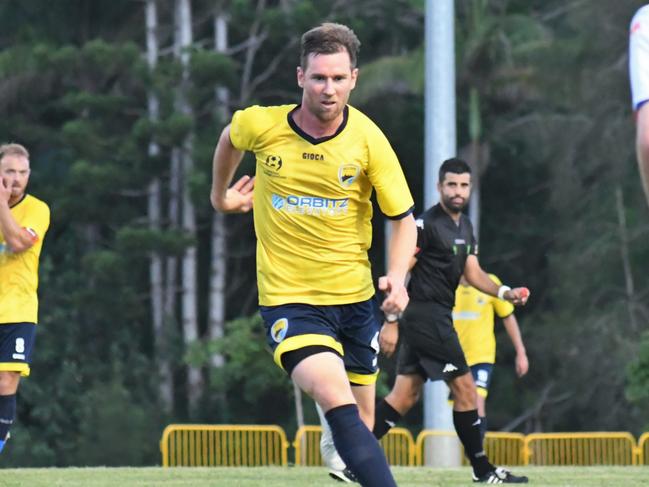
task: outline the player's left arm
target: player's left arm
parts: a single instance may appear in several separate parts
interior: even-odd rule
[[[515,366],[518,377],[524,376],[528,371],[529,367],[529,363],[519,326],[515,316],[513,313],[503,318],[503,324],[516,351],[516,357]]]
[[[388,254],[388,269],[387,274],[379,279],[379,289],[388,293],[381,307],[384,312],[389,315],[401,313],[407,305],[409,300],[405,286],[406,276],[410,268],[413,257],[415,253],[417,238],[417,232],[414,218],[411,213],[397,220],[391,220],[392,229]]]
[[[384,354],[389,357],[395,352],[398,341],[398,317],[408,304],[409,299],[405,285],[406,275],[417,260],[414,256],[417,238],[417,232],[414,217],[410,214],[400,220],[391,220],[392,228],[388,254],[388,274],[379,279],[379,289],[388,293],[381,307],[386,314],[386,319],[381,329],[379,337],[379,345]]]
[[[498,286],[480,266],[477,255],[472,254],[467,257],[464,270],[464,276],[471,285],[481,291],[492,296],[496,296],[501,299],[504,299],[516,305],[525,305],[529,297],[529,289],[522,287],[512,289],[507,286]]]

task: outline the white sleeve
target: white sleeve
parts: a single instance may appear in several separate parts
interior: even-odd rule
[[[641,104],[649,99],[649,6],[644,6],[637,11],[631,22],[630,28],[629,51],[629,72],[631,87],[633,109],[637,110]]]

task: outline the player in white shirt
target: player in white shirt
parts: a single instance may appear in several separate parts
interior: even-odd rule
[[[631,86],[633,108],[636,116],[636,153],[646,199],[649,204],[649,104],[645,102],[649,101],[649,5],[645,5],[638,10],[631,21],[630,28],[629,53],[629,70]]]

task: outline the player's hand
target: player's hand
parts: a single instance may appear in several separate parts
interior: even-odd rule
[[[522,352],[523,353],[517,353],[516,358],[516,362],[515,364],[517,376],[520,378],[527,374],[529,367],[528,357],[527,359],[526,353]]]
[[[386,296],[381,306],[382,311],[387,314],[398,315],[404,311],[409,301],[409,297],[406,290],[404,283],[390,276],[383,276],[379,278],[378,286],[380,290],[386,293]]]
[[[253,199],[255,178],[245,175],[236,182],[228,189],[224,198],[220,200],[212,197],[212,204],[216,210],[226,213],[244,213],[250,211],[253,206]]]
[[[386,357],[390,357],[394,353],[396,349],[399,335],[398,323],[394,322],[390,323],[388,322],[384,322],[379,335],[379,342],[380,348]]]
[[[517,306],[521,306],[526,304],[529,298],[530,292],[528,288],[524,287],[519,287],[507,291],[503,294],[504,299],[508,301]]]
[[[12,192],[12,183],[4,178],[0,178],[0,201],[9,202]]]

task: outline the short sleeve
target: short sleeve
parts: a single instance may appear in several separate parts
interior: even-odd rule
[[[48,206],[44,202],[39,202],[31,211],[27,212],[27,215],[21,222],[22,227],[29,231],[36,240],[43,240],[44,237],[50,225],[50,211]]]
[[[494,310],[497,316],[501,318],[504,318],[510,315],[514,312],[514,305],[506,300],[500,299],[493,297],[493,304]],[[502,285],[501,280],[496,276],[490,273],[489,276],[498,286]]]
[[[372,185],[376,191],[377,199],[380,209],[388,218],[399,219],[411,213],[414,208],[414,202],[398,159],[384,134],[377,128],[368,135],[368,149],[369,153],[368,176]]]
[[[254,106],[245,109],[236,111],[232,118],[230,126],[230,140],[235,148],[242,151],[254,151],[256,139],[256,115],[260,107]]]
[[[417,236],[416,253],[417,254],[422,250],[427,248],[429,242],[428,233],[431,229],[426,228],[425,221],[422,215],[416,219]]]
[[[649,7],[642,7],[634,16],[631,22],[629,40],[629,73],[632,97],[633,109],[636,110],[645,102],[649,100]]]
[[[477,256],[479,252],[479,247],[478,242],[475,236],[475,234],[472,229],[471,238],[471,246],[469,251],[469,255],[473,255]]]

